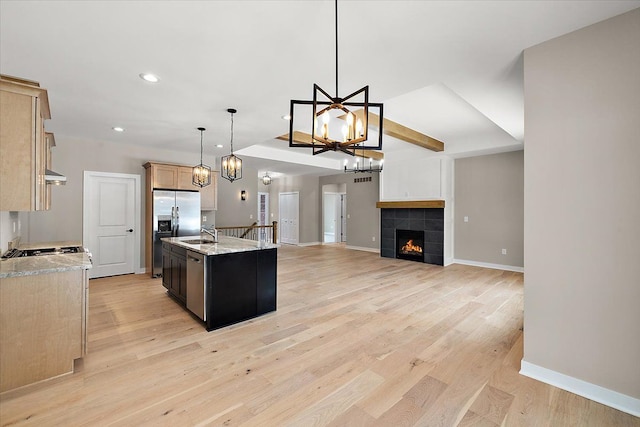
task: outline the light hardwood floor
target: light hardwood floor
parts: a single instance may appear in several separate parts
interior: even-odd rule
[[[76,362],[76,373],[0,395],[0,420],[2,425],[75,426],[159,426],[226,425],[269,426],[638,426],[640,419],[518,374],[522,354],[523,274],[458,265],[445,267],[381,258],[377,254],[326,246],[300,248],[283,246],[278,253],[278,311],[262,317],[209,333],[201,324],[168,297],[159,280],[140,275],[90,280],[89,354]]]

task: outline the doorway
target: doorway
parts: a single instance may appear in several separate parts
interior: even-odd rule
[[[347,214],[346,205],[347,203],[346,184],[327,184],[322,187],[323,194],[322,203],[323,243],[342,243],[347,241]]]
[[[83,244],[92,254],[93,268],[89,270],[89,277],[93,278],[134,273],[140,262],[140,175],[84,171],[83,215]]]
[[[297,245],[299,242],[299,230],[298,226],[299,218],[299,192],[288,192],[286,193],[279,193],[279,224],[280,234],[279,239],[280,243],[291,244]]]

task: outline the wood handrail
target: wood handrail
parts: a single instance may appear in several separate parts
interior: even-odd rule
[[[272,242],[277,244],[277,233],[278,235],[277,226],[277,221],[272,221],[272,225],[257,225],[257,221],[248,226],[228,226],[216,227],[217,230],[236,230],[245,229],[244,232],[237,238],[245,238],[252,230],[257,229],[267,229],[272,228]]]

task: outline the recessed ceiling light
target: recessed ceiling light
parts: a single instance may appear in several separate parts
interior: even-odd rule
[[[124,132],[124,128],[117,126],[116,126],[112,128],[114,131],[119,132]]]
[[[159,80],[158,76],[155,75],[150,73],[142,73],[138,76],[144,80],[148,82],[155,83],[157,83]]]
[[[291,116],[288,114],[281,116],[282,119],[288,121],[292,120],[291,119]]]
[[[219,148],[223,148],[223,145],[221,144],[217,144],[216,147]]]

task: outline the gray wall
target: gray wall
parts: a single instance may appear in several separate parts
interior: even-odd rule
[[[281,176],[272,179],[272,184],[268,186],[259,185],[260,191],[268,191],[270,200],[270,210],[273,215],[272,220],[278,221],[279,211],[279,193],[284,192],[299,192],[299,244],[311,243],[316,244],[321,243],[321,190],[318,177],[314,176]]]
[[[251,166],[252,159],[243,157],[243,178],[232,182],[218,176],[218,201],[217,210],[214,214],[215,222],[212,222],[208,214],[207,221],[208,224],[214,224],[217,226],[245,226],[257,221],[257,195],[258,189],[257,174],[257,170]],[[247,195],[247,200],[241,201],[241,190],[245,190]]]
[[[525,50],[525,71],[525,306],[524,361],[636,398],[640,398],[640,166],[639,120],[640,112],[640,8]]]
[[[379,249],[380,233],[380,211],[375,205],[379,198],[379,173],[367,174],[342,173],[335,175],[320,177],[320,186],[332,184],[345,184],[347,197],[347,237],[346,246]],[[373,177],[371,182],[354,183],[355,178],[369,177]],[[318,225],[320,236],[322,236],[322,225],[320,220]],[[320,219],[323,214],[320,210]]]
[[[454,258],[464,260],[518,267],[523,267],[524,257],[523,251],[524,247],[523,229],[524,225],[524,151],[506,153],[459,159],[455,160],[455,175]],[[502,249],[507,249],[507,254],[502,256]],[[464,222],[464,216],[468,217],[468,222]]]

